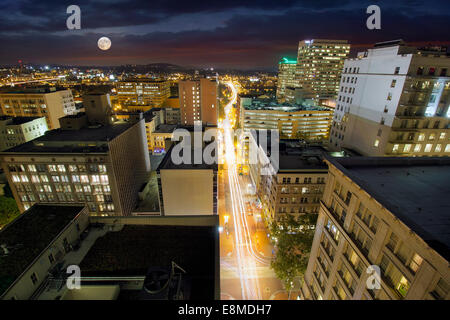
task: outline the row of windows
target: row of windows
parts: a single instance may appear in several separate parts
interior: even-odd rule
[[[285,204],[292,203],[290,204],[304,203],[308,203],[309,201],[309,199],[305,197],[298,198],[294,197],[290,198],[280,198],[280,202],[281,204]],[[321,198],[320,197],[316,197],[312,199],[312,203],[319,203],[319,202]]]
[[[88,166],[84,165],[57,165],[31,164],[29,165],[9,165],[8,167],[10,172],[52,172],[87,172],[87,169],[89,169],[89,172],[93,172],[106,173],[107,171],[105,165],[89,164]]]
[[[423,66],[419,66],[417,69],[417,75],[424,75],[435,76],[436,74],[437,68],[435,67],[428,67],[427,70],[429,72],[425,73],[425,69]],[[441,68],[439,75],[439,76],[444,77],[447,75],[447,68]]]
[[[290,178],[291,177],[283,177],[282,179],[282,183],[284,184],[288,184],[292,183],[296,184],[300,184],[300,178],[298,177],[295,178],[295,180]],[[316,183],[319,184],[324,184],[325,182],[325,178],[323,177],[317,177],[316,179]],[[308,184],[312,183],[312,178],[310,177],[305,177],[303,180],[303,184]]]
[[[287,194],[291,193],[296,194],[300,193],[303,194],[315,194],[322,193],[322,188],[318,187],[301,187],[303,188],[294,187],[288,188],[290,187],[282,187],[280,191],[281,191],[282,194]]]
[[[407,153],[412,152],[416,153],[423,152],[427,153],[434,152],[438,153],[443,151],[447,153],[450,152],[450,144],[446,144],[444,151],[443,149],[443,145],[441,144],[435,144],[437,145],[429,144],[425,144],[422,152],[422,144],[404,144],[402,148],[400,148],[400,144],[394,144],[392,148],[392,152],[397,153]],[[376,139],[374,145],[376,147],[377,147],[379,143],[379,139]]]
[[[78,201],[80,202],[91,201],[102,202],[110,203],[113,201],[111,195],[105,194],[98,194],[93,197],[92,195],[78,194],[71,194],[70,191],[63,191],[66,192],[62,194],[63,190],[57,190],[56,196],[52,193],[39,193],[38,196],[40,202],[53,202],[57,199],[60,202],[73,202]],[[36,202],[36,198],[34,194],[23,194],[19,196],[23,203],[28,202]]]
[[[96,184],[109,184],[109,180],[108,175],[71,175],[71,183],[82,183],[89,184],[87,183]],[[44,174],[36,175],[38,174],[31,174],[31,182],[35,183],[44,182],[49,182],[49,177]],[[12,174],[11,177],[13,182],[21,182],[26,183],[30,182],[29,177],[24,174]],[[57,183],[61,182],[65,183],[69,183],[69,176],[65,175],[52,175],[51,178],[52,182]]]

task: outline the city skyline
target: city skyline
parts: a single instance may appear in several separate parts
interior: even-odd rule
[[[32,4],[28,1],[6,1],[0,4],[0,40],[4,49],[0,51],[0,64],[6,65],[17,64],[19,59],[26,63],[92,66],[107,66],[129,64],[169,63],[189,67],[204,67],[275,70],[276,63],[282,56],[295,57],[298,42],[304,39],[347,39],[351,45],[353,55],[377,42],[401,38],[413,46],[434,45],[448,45],[450,41],[445,31],[448,18],[448,5],[439,0],[425,3],[400,1],[395,3],[378,0],[376,4],[381,8],[381,30],[369,30],[366,26],[368,2],[346,1],[338,3],[327,1],[251,1],[244,5],[237,2],[217,3],[190,2],[189,5],[154,2],[127,1],[99,2],[79,1],[75,4],[81,8],[81,30],[68,30],[66,26],[68,3],[55,2],[50,0]],[[104,35],[111,39],[112,47],[104,52],[97,47],[97,40]],[[425,26],[418,21],[430,21],[434,22]]]

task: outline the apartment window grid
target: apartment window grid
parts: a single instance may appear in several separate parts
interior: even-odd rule
[[[392,231],[387,241],[386,246],[394,255],[400,262],[403,265],[413,274],[417,273],[424,259],[417,253],[410,249],[408,245],[400,240],[397,235]]]
[[[383,254],[379,265],[382,272],[381,273],[382,278],[397,294],[400,299],[405,298],[407,294],[410,287],[410,282],[401,272],[389,258],[384,254]]]
[[[11,178],[22,202],[26,210],[37,201],[42,202],[73,202],[77,201],[84,202],[89,202],[90,210],[94,212],[114,212],[114,207],[106,167],[104,164],[70,164],[48,165],[40,164],[26,165],[21,164],[17,165],[9,165],[8,168],[11,174]],[[32,184],[28,184],[31,180]]]

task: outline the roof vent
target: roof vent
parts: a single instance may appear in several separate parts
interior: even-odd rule
[[[4,255],[8,255],[9,253],[9,251],[6,244],[2,244],[1,246],[0,244],[0,248],[4,251],[3,252]]]

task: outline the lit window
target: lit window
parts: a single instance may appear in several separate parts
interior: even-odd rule
[[[447,144],[445,150],[445,152],[450,152],[450,144]]]
[[[424,152],[430,152],[432,148],[432,144],[426,144],[425,149],[424,147]]]
[[[100,178],[101,184],[108,184],[109,182],[108,175],[101,175]]]
[[[36,166],[34,165],[28,165],[28,170],[31,172],[36,172],[37,170],[36,171]]]
[[[17,175],[12,175],[12,178],[13,182],[20,182],[20,177]]]
[[[435,140],[435,135],[436,137],[435,133],[431,133],[429,136],[429,140]]]
[[[379,145],[379,139],[376,139],[374,143],[374,147],[378,147]]]
[[[66,172],[66,169],[64,165],[58,165],[58,171],[61,172]]]
[[[94,184],[98,184],[100,182],[100,178],[99,175],[91,175],[91,183]]]
[[[414,273],[416,273],[420,266],[423,260],[423,258],[419,255],[416,252],[413,257],[411,261],[409,266],[412,271],[414,271]]]
[[[416,144],[414,148],[414,152],[420,152],[421,148],[421,144]]]
[[[441,133],[440,134],[439,139],[441,140],[445,139],[446,134],[447,133],[443,132]]]
[[[395,152],[397,152],[399,148],[399,144],[394,144],[392,151]]]
[[[89,179],[87,175],[81,175],[80,178],[82,183],[89,183]]]
[[[404,149],[403,151],[406,152],[410,152],[411,148],[411,144],[405,144]]]
[[[424,141],[425,137],[425,135],[426,134],[423,133],[419,134],[418,139],[418,141]]]
[[[435,152],[441,152],[441,144],[437,144],[435,148]]]

